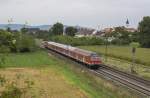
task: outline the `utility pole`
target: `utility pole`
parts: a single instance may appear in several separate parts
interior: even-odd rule
[[[8,19],[8,24],[6,30],[10,31],[9,30],[12,28],[10,27],[12,22],[13,22],[13,18],[9,18],[11,19]]]
[[[27,20],[26,22],[25,20],[24,28],[26,28],[28,24]]]
[[[107,62],[107,61],[108,57],[107,59],[108,53],[108,36],[109,35],[105,34],[105,62]]]
[[[63,36],[67,35],[66,34],[66,28],[64,26],[63,31]]]
[[[132,49],[132,60],[131,69],[131,73],[135,73],[134,67],[135,63],[135,56],[136,48],[134,46]]]

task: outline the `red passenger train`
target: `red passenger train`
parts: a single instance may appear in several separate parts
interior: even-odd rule
[[[101,58],[95,53],[93,52],[81,49],[67,45],[62,44],[54,42],[48,41],[50,42],[46,42],[45,41],[44,46],[49,49],[59,53],[66,56],[78,61],[85,64],[89,67],[93,69],[97,69],[98,68],[100,64],[102,64]]]

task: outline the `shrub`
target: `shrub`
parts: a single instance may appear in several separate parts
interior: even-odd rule
[[[35,46],[35,41],[33,37],[28,35],[23,35],[22,34],[21,39],[17,40],[16,45],[16,47],[17,51],[22,52],[30,52],[35,50],[36,44]]]
[[[27,52],[32,51],[36,49],[35,47],[36,45],[35,41],[33,37],[29,35],[20,33],[21,32],[13,33],[2,30],[0,30],[0,53],[15,52]]]
[[[132,47],[136,47],[134,48],[140,47],[140,43],[136,42],[134,42],[130,43],[131,48]]]
[[[83,45],[81,46],[86,45],[86,46],[89,45],[103,45],[104,43],[104,42],[101,38],[91,37],[85,37],[77,38],[69,36],[53,36],[49,39],[52,41],[54,41],[60,43],[69,45],[78,46]]]
[[[130,40],[128,39],[114,39],[111,43],[115,45],[129,45],[130,44]]]

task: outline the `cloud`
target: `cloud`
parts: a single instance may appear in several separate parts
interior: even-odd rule
[[[14,18],[15,22],[20,23],[24,23],[24,21],[28,20],[30,24],[51,24],[58,21],[65,23],[63,24],[72,25],[95,26],[99,25],[104,26],[124,25],[127,17],[130,21],[132,26],[137,26],[138,23],[143,16],[150,16],[150,12],[149,10],[150,8],[149,3],[150,5],[150,0],[133,0],[135,1],[127,0],[0,0],[0,13],[1,11],[0,22],[2,23],[6,23],[6,20],[11,17]]]

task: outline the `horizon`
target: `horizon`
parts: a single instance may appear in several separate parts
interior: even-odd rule
[[[109,28],[122,27],[122,26],[126,27],[126,25],[122,25],[116,26],[107,27],[99,28],[99,26],[95,27],[97,28],[85,26],[77,25],[68,25],[61,23],[65,26],[72,26],[73,27],[78,26],[84,28],[94,29],[98,29],[103,30],[101,29]],[[41,26],[53,26],[53,24],[32,24],[34,25],[30,24],[25,25],[28,26],[32,26],[30,27],[34,26],[32,27]],[[0,23],[0,25],[12,25],[10,26],[15,25],[22,25],[22,26],[26,24],[20,23],[14,23],[10,24],[6,23]],[[132,25],[132,27],[130,26],[126,28],[133,28],[137,29],[139,27],[137,26],[138,27],[133,27]]]

